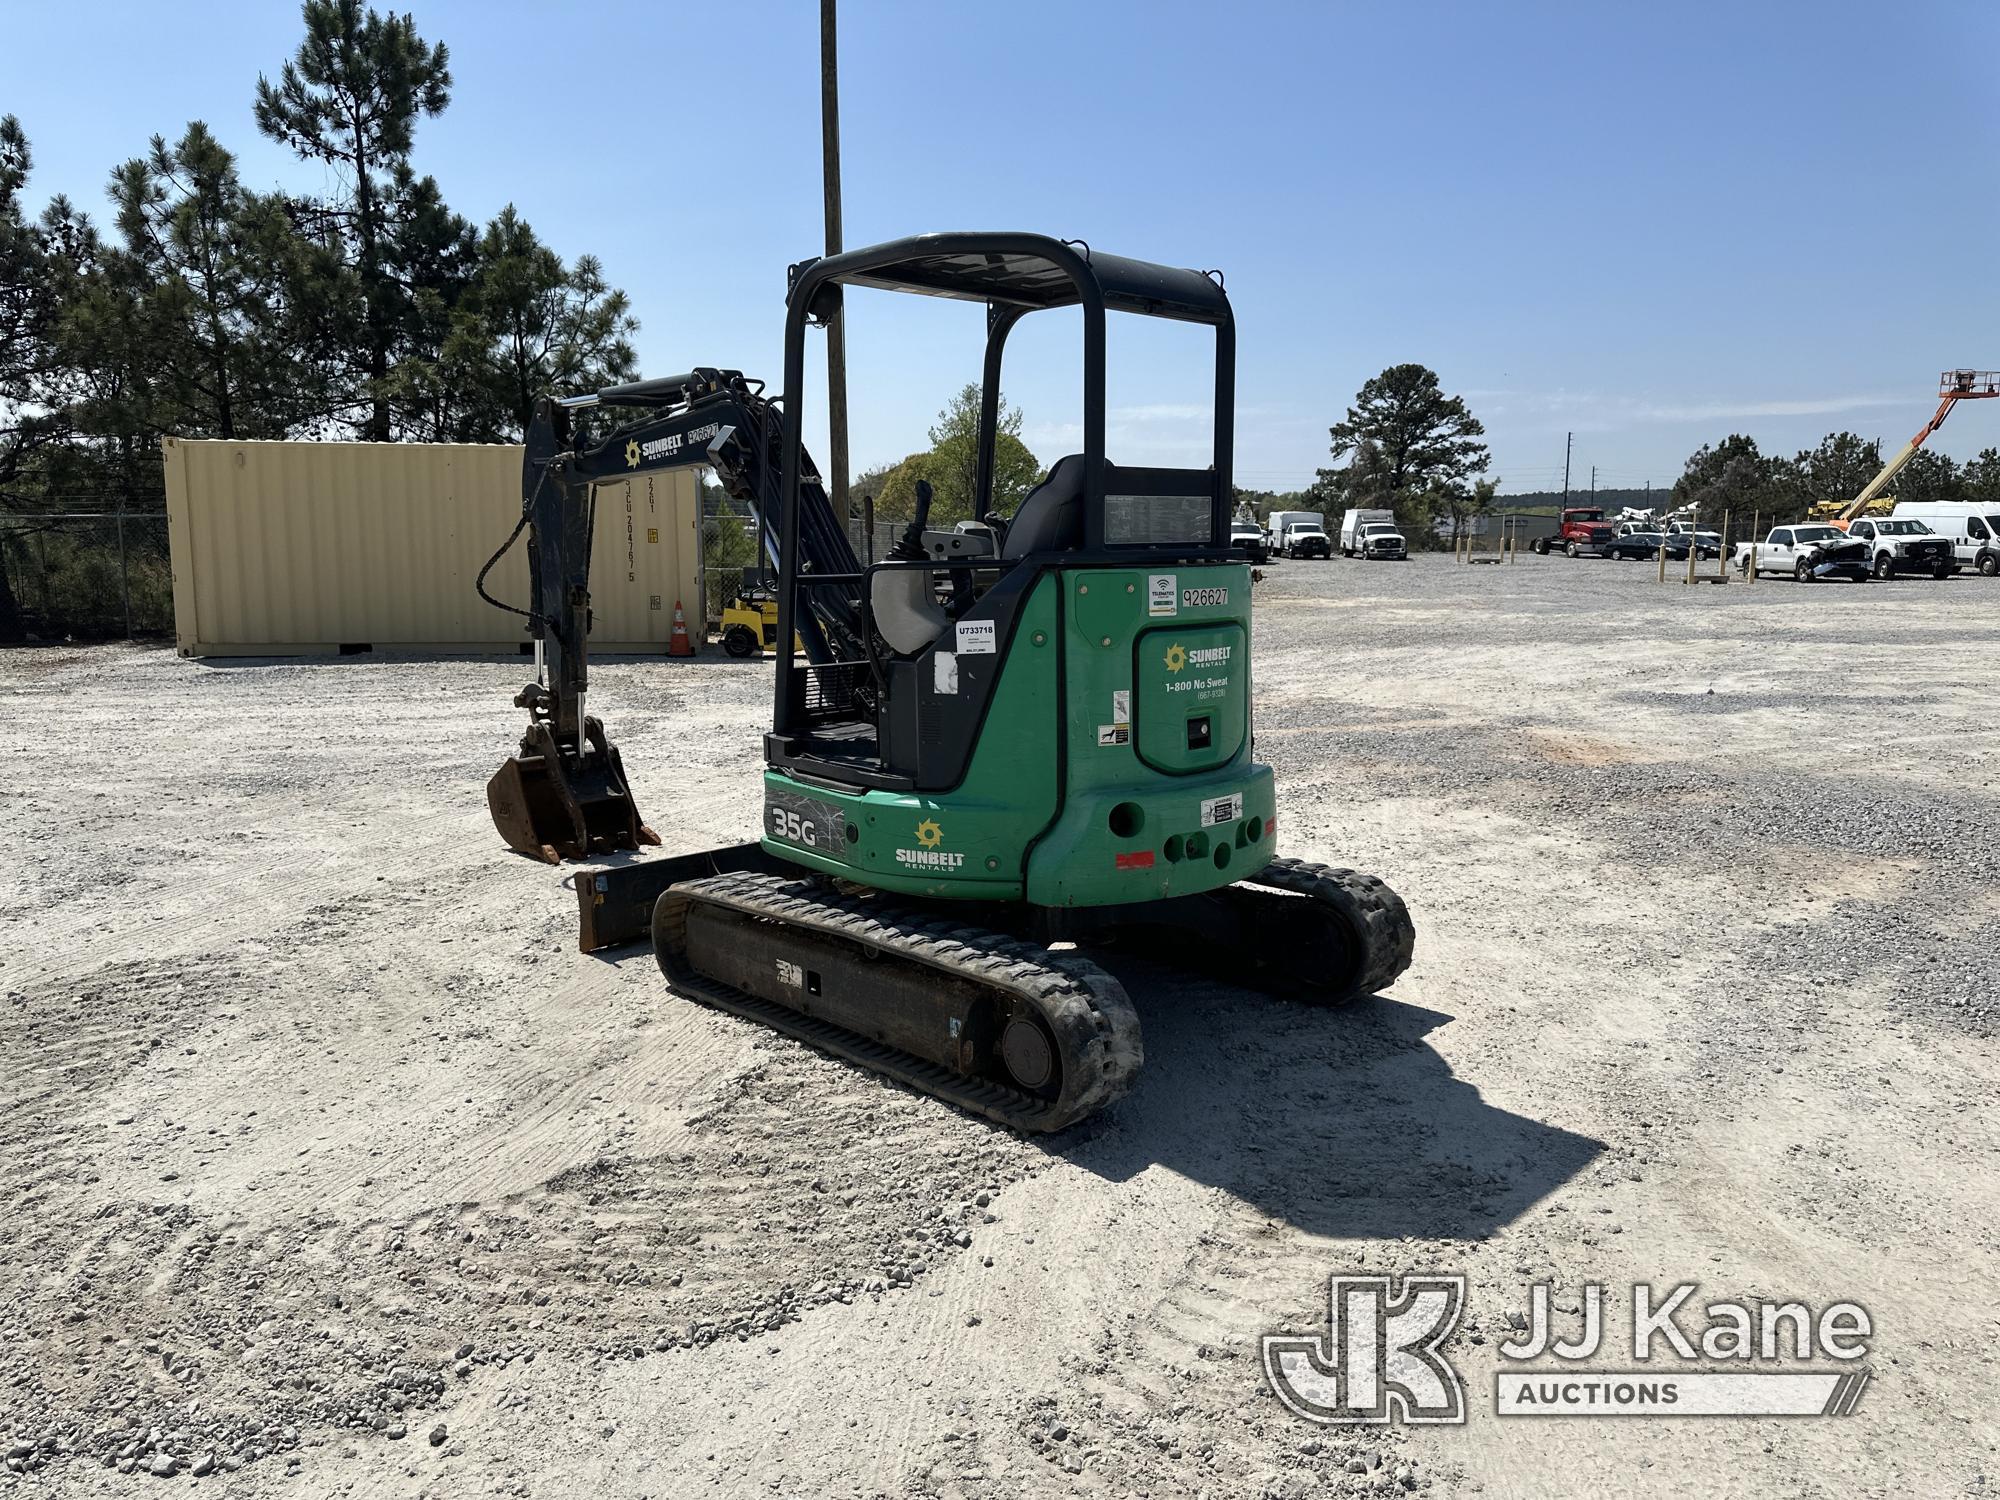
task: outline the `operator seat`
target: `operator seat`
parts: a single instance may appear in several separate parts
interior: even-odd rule
[[[1072,549],[1082,545],[1086,466],[1083,455],[1073,454],[1058,460],[1045,480],[1024,498],[1008,525],[1001,555],[1003,560],[1015,560],[1032,553]]]

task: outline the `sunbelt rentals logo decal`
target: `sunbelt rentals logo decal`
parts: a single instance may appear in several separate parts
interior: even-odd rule
[[[1189,651],[1180,642],[1174,642],[1164,655],[1164,664],[1169,673],[1178,674],[1188,667],[1207,668],[1227,666],[1233,654],[1233,647],[1228,645],[1199,648]]]
[[[915,825],[914,836],[917,848],[899,848],[894,851],[898,865],[915,871],[932,872],[955,871],[963,866],[964,854],[943,849],[945,834],[940,824],[933,818],[926,818]]]

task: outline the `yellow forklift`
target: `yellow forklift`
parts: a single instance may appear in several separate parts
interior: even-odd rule
[[[720,619],[721,643],[727,655],[736,658],[748,658],[775,649],[778,638],[778,606],[775,594],[753,586],[741,590],[724,605]]]

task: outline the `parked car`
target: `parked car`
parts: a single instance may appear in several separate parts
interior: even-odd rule
[[[2000,573],[2000,505],[1969,502],[1934,502],[1930,503],[1897,503],[1893,513],[1895,518],[1917,520],[1952,543],[1956,563],[1990,577]]]
[[[1860,518],[1848,524],[1847,535],[1868,541],[1871,549],[1874,577],[1885,580],[1906,572],[1925,572],[1935,579],[1945,580],[1958,570],[1951,540],[1937,535],[1923,521],[1905,516],[1892,516],[1887,518]]]
[[[1737,544],[1732,555],[1739,572],[1747,573],[1754,550],[1758,575],[1786,572],[1802,583],[1816,579],[1847,578],[1860,583],[1870,578],[1871,562],[1868,542],[1826,524],[1811,523],[1772,528],[1762,542]]]
[[[1254,523],[1238,522],[1231,525],[1231,549],[1245,551],[1253,564],[1263,564],[1269,561],[1269,548],[1263,529]]]
[[[1684,539],[1666,536],[1656,529],[1624,531],[1605,546],[1605,554],[1615,560],[1652,560],[1658,557],[1664,538],[1669,559],[1685,560],[1687,547]]]
[[[1684,538],[1691,535],[1697,539],[1699,557],[1720,558],[1722,554],[1723,540],[1720,534],[1714,531],[1698,529],[1687,521],[1670,522],[1667,528],[1668,535]]]

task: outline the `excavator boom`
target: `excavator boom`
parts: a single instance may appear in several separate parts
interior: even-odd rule
[[[617,751],[597,718],[587,714],[590,561],[597,482],[696,465],[711,465],[731,495],[751,506],[766,557],[777,558],[779,414],[755,382],[734,371],[706,369],[618,386],[583,396],[539,402],[525,442],[522,512],[513,538],[528,530],[531,607],[520,611],[486,596],[491,604],[525,615],[536,648],[537,676],[514,700],[531,719],[519,749],[488,782],[489,809],[502,840],[518,851],[554,864],[660,843],[639,815]],[[801,554],[811,572],[857,574],[860,565],[816,477],[806,476],[799,505]],[[819,589],[797,628],[809,660],[826,661],[857,649],[863,627],[859,601],[841,592]],[[575,427],[575,414],[599,407],[640,409],[658,413],[642,422],[616,428],[593,443]]]

